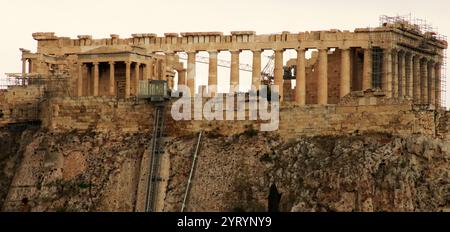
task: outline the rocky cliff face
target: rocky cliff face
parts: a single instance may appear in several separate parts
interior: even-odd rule
[[[34,133],[27,133],[28,143],[23,143],[18,146],[16,157],[22,157],[19,166],[14,173],[12,185],[4,188],[9,190],[8,197],[2,195],[4,202],[3,211],[15,211],[19,209],[20,200],[24,197],[30,198],[33,211],[133,211],[135,206],[139,168],[144,151],[149,143],[147,135],[141,134],[100,134],[89,132],[50,133],[41,130]],[[5,176],[6,170],[0,179],[5,183],[11,178],[12,172]]]
[[[31,138],[33,134],[38,130],[38,126],[28,125],[13,125],[0,129],[0,206],[4,204],[4,201],[7,195],[12,182],[13,176],[17,171],[22,159],[24,151],[23,149],[31,142]]]
[[[267,210],[270,185],[275,184],[282,195],[279,207],[281,211],[433,211],[450,210],[450,142],[414,135],[404,138],[397,137],[387,134],[373,134],[313,137],[286,141],[271,134],[258,134],[248,133],[229,137],[216,137],[211,134],[203,141],[187,209],[194,211],[263,211]],[[188,168],[191,158],[184,150],[192,141],[179,140],[170,147],[172,179],[168,189],[165,211],[178,210],[187,180]]]
[[[267,211],[270,186],[275,184],[281,196],[278,207],[282,211],[433,211],[450,210],[450,142],[418,135],[403,137],[375,133],[334,136],[300,137],[294,140],[286,140],[273,133],[260,133],[249,128],[246,132],[226,137],[210,132],[203,137],[187,205],[187,211]],[[150,135],[143,133],[132,134],[81,132],[53,133],[29,128],[15,133],[3,129],[0,135],[1,156],[0,165],[2,172],[0,179],[2,190],[0,197],[4,212],[17,210],[20,199],[27,195],[32,201],[33,211],[136,211],[142,159],[150,142]],[[164,156],[169,157],[168,172],[168,183],[162,198],[164,211],[180,211],[192,162],[196,135],[167,139]]]

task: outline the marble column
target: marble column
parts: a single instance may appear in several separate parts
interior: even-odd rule
[[[400,52],[398,56],[398,68],[399,86],[399,98],[404,98],[406,95],[406,73],[405,58],[405,54],[404,52]]]
[[[280,100],[281,102],[283,99],[283,76],[284,72],[283,67],[283,50],[275,50],[275,54],[274,73],[274,85],[278,86],[279,90],[279,94]]]
[[[187,52],[188,56],[187,73],[187,85],[190,90],[190,94],[191,96],[195,96],[195,86],[196,68],[196,52]]]
[[[421,88],[420,86],[421,92],[421,104],[428,104],[428,60],[425,58],[424,58],[421,63]]]
[[[150,80],[152,80],[156,79],[153,77],[155,77],[154,72],[154,60],[152,59],[150,59],[147,64],[147,70],[148,74],[147,72],[148,78]]]
[[[435,98],[435,104],[437,108],[441,107],[442,103],[441,105],[441,64],[439,63],[438,62],[435,66],[435,74],[436,84],[435,89],[436,87]]]
[[[114,96],[115,84],[115,62],[109,62],[110,69],[109,72],[109,94],[110,96]]]
[[[407,97],[412,98],[413,96],[413,56],[412,54],[408,54],[405,58],[406,66],[406,76],[405,74],[406,82],[406,96],[409,96]]]
[[[181,69],[183,70],[179,70],[178,73],[178,86],[182,85],[186,85],[186,69]]]
[[[252,52],[253,56],[252,69],[252,85],[258,90],[260,89],[261,81],[261,57],[262,51],[260,50],[255,50],[253,51]]]
[[[93,96],[98,96],[99,94],[99,63],[97,62],[93,62],[94,73],[93,88]]]
[[[26,67],[27,63],[27,59],[22,59],[22,78],[23,84],[25,84],[25,80],[27,77],[27,71]]]
[[[134,95],[137,96],[138,96],[139,92],[139,87],[140,71],[140,63],[135,63],[134,80],[134,87],[135,85],[134,91]]]
[[[341,98],[345,96],[350,93],[350,85],[351,81],[350,72],[350,50],[347,48],[343,49],[341,49],[341,63],[340,82],[340,96]]]
[[[141,79],[145,80],[148,80],[149,79],[148,70],[148,62],[144,62],[142,65],[143,73],[142,77],[144,77]]]
[[[230,51],[231,55],[231,61],[230,80],[230,85],[233,90],[239,86],[239,59],[240,51]],[[232,91],[229,92],[232,93]]]
[[[125,61],[126,66],[125,79],[125,96],[126,98],[130,97],[131,81],[131,62],[127,61],[126,63]]]
[[[305,49],[301,48],[297,49],[297,54],[296,75],[296,103],[300,105],[306,105],[306,73],[305,66],[306,68],[305,59]]]
[[[420,103],[421,99],[421,89],[420,91],[421,85],[421,80],[420,63],[421,57],[416,55],[415,55],[413,59],[413,99],[414,103]]]
[[[371,89],[372,83],[372,54],[371,49],[364,49],[364,58],[363,71],[363,75],[362,90],[364,90]]]
[[[218,67],[217,60],[218,52],[216,51],[209,51],[209,66],[208,85],[208,95],[211,96],[211,97],[216,95],[217,91],[217,83],[218,85],[217,77],[217,73]]]
[[[78,72],[77,89],[77,96],[80,97],[83,95],[83,74],[84,64],[80,63],[76,66],[78,66]]]
[[[435,101],[435,75],[436,77],[434,66],[434,61],[430,61],[427,66],[428,70],[428,85],[429,83],[428,92],[428,102],[430,105],[434,105]]]
[[[321,105],[325,105],[327,104],[328,96],[328,50],[327,48],[325,49],[319,49],[319,57],[318,78],[318,86],[317,84],[318,90],[318,104]]]
[[[398,91],[399,87],[398,82],[398,53],[397,51],[393,51],[392,54],[392,92],[392,96],[393,98],[397,98],[398,96]]]
[[[385,49],[384,52],[383,70],[384,75],[383,76],[383,80],[382,87],[386,95],[386,97],[390,98],[393,96],[392,93],[392,51],[389,49]]]

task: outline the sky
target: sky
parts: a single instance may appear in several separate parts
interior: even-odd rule
[[[379,25],[379,15],[393,16],[410,14],[414,17],[424,19],[437,28],[440,34],[450,35],[450,2],[443,0],[420,1],[416,0],[378,0],[374,1],[352,0],[318,0],[314,1],[290,0],[224,0],[220,1],[210,0],[126,0],[19,0],[15,1],[4,0],[0,1],[0,23],[2,32],[0,38],[0,78],[6,73],[21,72],[21,65],[19,48],[25,48],[35,52],[37,43],[31,37],[32,32],[54,32],[59,36],[68,36],[74,38],[78,35],[91,35],[95,38],[107,38],[111,34],[119,34],[123,39],[134,33],[154,33],[161,35],[168,32],[211,31],[221,31],[228,35],[230,31],[247,30],[256,31],[257,34],[268,34],[288,31],[295,33],[302,31],[338,29],[343,30],[352,30],[363,27],[375,27]],[[198,84],[206,84],[207,76],[207,65],[198,64],[197,70]],[[219,84],[228,84],[229,72],[226,68],[219,68]],[[245,85],[250,83],[252,74],[241,71],[241,82]],[[251,64],[251,53],[245,51],[241,56],[241,63]],[[284,58],[285,62],[296,55],[294,51],[287,51]],[[230,59],[229,52],[220,52],[219,59]],[[269,56],[271,52],[267,51],[262,55]],[[268,59],[263,58],[263,66]]]

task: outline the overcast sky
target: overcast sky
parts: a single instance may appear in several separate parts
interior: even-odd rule
[[[379,16],[384,14],[393,16],[411,14],[415,17],[426,19],[444,35],[450,35],[450,2],[443,0],[411,0],[407,1],[383,0],[372,1],[352,0],[343,0],[339,1],[327,0],[306,1],[296,0],[253,0],[249,1],[237,0],[218,1],[210,0],[160,0],[156,1],[142,0],[24,0],[9,1],[2,0],[0,4],[0,21],[2,33],[0,39],[0,77],[7,72],[20,72],[21,67],[19,48],[25,48],[36,51],[36,44],[30,35],[34,32],[55,32],[59,36],[69,36],[73,38],[81,34],[89,34],[96,38],[109,37],[110,34],[118,34],[122,37],[128,37],[133,33],[156,33],[160,35],[166,32],[211,31],[222,31],[227,34],[231,31],[238,30],[253,30],[260,34],[275,33],[283,31],[295,32],[313,30],[326,30],[331,29],[352,30],[359,27],[378,26],[379,22]],[[207,65],[199,65],[198,74],[201,78],[199,83],[206,82]],[[228,75],[228,70],[219,69],[219,83],[227,83]],[[241,72],[241,82],[250,83],[251,74]],[[251,64],[251,59],[249,55],[244,53],[241,57],[241,62]],[[229,59],[229,54],[222,52],[218,57],[222,59]],[[286,52],[285,61],[291,57],[295,56],[295,52]],[[265,53],[270,56],[270,51]]]

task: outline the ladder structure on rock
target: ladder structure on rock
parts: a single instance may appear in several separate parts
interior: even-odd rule
[[[161,103],[155,106],[155,116],[153,126],[153,136],[151,144],[151,159],[149,172],[148,179],[146,199],[145,212],[153,212],[157,209],[155,209],[159,183],[161,181],[160,174],[161,157],[163,153],[162,146],[161,146],[163,134],[164,124],[164,105],[165,104]]]

